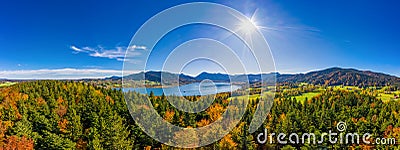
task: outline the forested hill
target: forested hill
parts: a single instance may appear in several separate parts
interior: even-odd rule
[[[172,81],[175,81],[175,79],[179,78],[179,82],[183,83],[194,82],[197,80],[192,77],[187,75],[181,74],[176,74],[167,72],[153,71],[150,71],[146,72],[142,72],[134,74],[129,75],[125,77],[125,80],[141,80],[145,79],[151,81],[157,82],[161,82],[162,77],[163,78],[163,82],[166,83],[168,83]],[[112,77],[114,78],[108,78],[109,79],[114,79],[117,77]],[[177,84],[175,83],[169,83],[172,84]],[[107,81],[107,77],[106,79]]]
[[[400,78],[382,73],[378,73],[370,71],[362,71],[354,69],[333,68],[329,68],[324,70],[311,72],[305,74],[285,75],[278,75],[277,79],[279,83],[280,82],[289,82],[293,83],[298,82],[304,82],[312,84],[325,85],[342,85],[363,86],[371,86],[378,85],[382,86],[387,85],[399,85],[400,81]]]
[[[122,92],[88,85],[86,83],[82,83],[71,81],[33,81],[31,82],[24,82],[8,87],[0,88],[0,149],[88,149],[133,149],[133,122],[126,107]]]

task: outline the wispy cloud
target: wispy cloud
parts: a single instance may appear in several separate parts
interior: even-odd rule
[[[64,68],[62,69],[49,69],[27,70],[20,70],[4,71],[0,71],[0,78],[13,79],[80,79],[97,78],[101,78],[113,76],[121,76],[123,71],[119,70],[115,70],[93,69],[82,69],[68,68]],[[138,71],[132,71],[128,73],[135,73]]]
[[[83,52],[81,49],[75,46],[70,46],[71,49],[77,52]]]
[[[137,56],[141,55],[143,50],[147,50],[146,46],[141,46],[133,45],[129,47],[118,46],[112,49],[107,49],[101,46],[93,47],[79,47],[71,44],[70,48],[75,54],[80,53],[86,53],[90,56],[94,57],[105,58],[114,59],[118,61],[137,61],[139,60],[134,60],[131,58]],[[127,57],[129,58],[123,59],[125,58],[126,50],[128,50]]]

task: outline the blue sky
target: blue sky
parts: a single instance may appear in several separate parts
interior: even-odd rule
[[[121,74],[123,54],[136,30],[151,17],[166,9],[179,4],[187,3],[192,1],[163,1],[149,0],[105,2],[91,1],[17,1],[3,1],[0,6],[0,78],[75,78],[100,77]],[[296,73],[336,66],[372,70],[400,76],[400,44],[399,40],[400,28],[398,1],[347,1],[343,0],[325,1],[253,0],[247,1],[210,1],[231,7],[250,17],[254,14],[257,25],[269,28],[262,31],[270,46],[275,60],[277,71],[285,73]],[[186,40],[193,38],[213,36],[214,32],[206,27],[193,26],[180,28],[166,36],[156,47],[155,52],[165,55],[173,48]],[[189,74],[196,74],[203,69],[195,70],[187,70]],[[146,45],[136,45],[138,50],[145,49]],[[220,71],[212,67],[209,71]],[[197,68],[206,63],[198,63]],[[158,69],[156,64],[153,69]],[[155,64],[159,63],[155,58]]]

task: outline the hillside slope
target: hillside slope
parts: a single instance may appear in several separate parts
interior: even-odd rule
[[[315,71],[304,74],[286,75],[278,75],[277,79],[279,83],[280,82],[289,82],[293,83],[298,82],[304,82],[312,84],[327,85],[342,85],[363,86],[371,86],[378,85],[382,86],[390,84],[391,85],[400,84],[400,78],[382,73],[378,73],[370,71],[362,71],[354,69],[332,68],[323,70],[319,71]]]

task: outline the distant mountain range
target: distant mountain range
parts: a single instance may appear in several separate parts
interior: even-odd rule
[[[125,79],[132,80],[140,80],[144,78],[150,81],[161,82],[161,74],[164,73],[163,80],[164,83],[168,83],[170,79],[175,78],[179,76],[179,83],[185,83],[198,82],[207,79],[214,81],[223,82],[229,82],[230,77],[234,81],[247,81],[246,78],[252,83],[261,81],[261,78],[268,82],[272,82],[275,78],[278,83],[296,83],[303,82],[312,84],[325,85],[341,85],[364,86],[371,86],[375,85],[380,86],[391,84],[389,85],[400,85],[400,78],[395,76],[369,71],[362,71],[354,69],[347,69],[339,68],[335,67],[318,71],[315,71],[303,74],[282,74],[278,73],[258,74],[251,74],[231,75],[219,73],[210,73],[204,72],[194,77],[188,75],[182,74],[178,74],[166,72],[155,71],[143,72],[126,76]],[[118,80],[122,77],[113,77],[108,79]]]
[[[334,67],[336,68],[331,68],[323,70],[310,72],[305,74],[284,75],[280,75],[276,78],[278,82],[292,82],[290,83],[299,82],[304,82],[313,84],[326,85],[344,85],[363,86],[363,85],[367,86],[380,85],[380,86],[389,84],[392,85],[400,85],[400,78],[395,76],[369,71],[362,71],[354,69],[346,69],[340,68]]]
[[[267,83],[274,83],[275,80],[278,83],[298,83],[302,82],[321,85],[340,85],[363,86],[374,86],[395,85],[400,86],[400,78],[398,77],[386,74],[369,71],[363,71],[355,69],[347,69],[335,67],[322,70],[309,72],[304,74],[283,74],[277,73],[255,74],[247,74],[231,75],[220,73],[213,73],[203,72],[196,76],[192,76],[167,72],[155,71],[141,72],[123,77],[128,80],[141,80],[145,79],[150,81],[161,82],[161,76],[163,73],[163,83],[174,85],[178,81],[172,80],[179,78],[179,83],[182,84],[197,82],[207,79],[217,82],[230,82],[230,80],[238,82],[246,82],[248,77],[249,83],[255,83],[261,81],[261,77]],[[121,81],[122,77],[113,76],[102,79],[81,79],[81,81],[111,81],[117,83]],[[11,81],[28,81],[26,80],[18,80],[0,79],[0,82]]]

